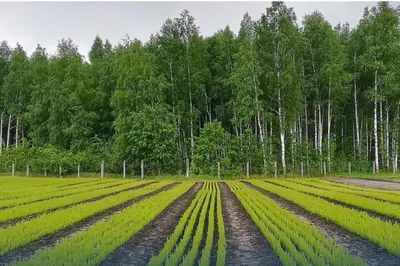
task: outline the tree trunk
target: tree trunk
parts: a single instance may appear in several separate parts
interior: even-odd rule
[[[375,156],[374,161],[375,159],[375,169],[378,174],[379,172],[379,156],[378,131],[377,104],[378,83],[378,75],[377,70],[375,70],[374,77],[374,88],[375,92],[374,101],[374,126],[374,142]]]
[[[10,134],[11,122],[12,116],[13,115],[9,114],[8,126],[7,133],[7,139],[6,148],[8,149],[10,145]]]
[[[385,128],[386,138],[386,167],[388,171],[390,168],[390,163],[389,146],[390,141],[389,134],[389,108],[387,102],[386,103],[385,108],[386,124],[385,122],[386,130]]]
[[[354,79],[354,87],[353,96],[354,102],[355,120],[355,133],[356,150],[358,155],[360,155],[361,151],[360,138],[359,124],[358,109],[358,104],[357,93],[356,82]]]
[[[284,123],[284,119],[282,109],[281,89],[278,89],[278,111],[279,121],[280,133],[281,151],[281,157],[283,174],[286,174],[286,170],[285,151],[285,140]]]
[[[194,135],[193,116],[193,110],[192,95],[191,80],[189,63],[188,54],[188,50],[187,52],[187,56],[188,64],[187,68],[188,78],[189,96],[190,115],[190,133],[191,151],[191,158],[193,158],[194,152]]]
[[[396,117],[394,125],[394,135],[392,136],[392,140],[393,144],[392,148],[393,162],[392,161],[393,172],[397,173],[398,159],[398,136],[398,125],[397,125],[399,118],[399,104],[398,104],[395,117]]]
[[[16,117],[16,135],[15,140],[16,138],[15,146],[18,147],[19,139],[19,119],[20,118]]]
[[[322,155],[322,139],[323,134],[322,120],[321,109],[321,105],[319,102],[318,107],[318,150],[320,155]]]
[[[3,135],[3,118],[4,110],[1,114],[0,121],[0,153],[2,152],[3,144],[3,137],[2,139]]]
[[[318,123],[317,112],[317,108],[314,108],[314,142],[315,150],[319,151],[318,150]]]
[[[330,171],[330,144],[331,126],[331,88],[331,77],[329,81],[328,96],[328,106],[327,129],[327,154],[328,168],[329,173]]]

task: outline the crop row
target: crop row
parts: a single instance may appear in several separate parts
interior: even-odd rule
[[[263,233],[279,257],[283,265],[316,265],[320,266],[325,265],[366,265],[363,261],[348,254],[340,247],[336,243],[329,240],[317,230],[282,208],[273,201],[259,192],[250,189],[241,184],[229,183],[230,188],[238,198],[247,211]]]
[[[145,195],[172,183],[169,181],[162,181],[158,183],[151,184],[141,189],[123,192],[116,195],[106,197],[97,201],[88,203],[75,205],[69,208],[50,213],[46,213],[36,218],[16,224],[0,230],[0,256],[12,250],[27,244],[39,238],[56,232],[66,227],[76,223],[84,219],[113,207],[124,203],[132,199]]]
[[[80,193],[109,187],[124,184],[124,182],[120,182],[113,180],[103,180],[96,182],[94,182],[89,185],[85,183],[78,186],[68,186],[67,189],[55,189],[49,190],[41,189],[37,189],[35,193],[30,193],[24,196],[18,197],[16,198],[0,200],[0,208],[9,207],[20,205],[32,202],[58,197],[66,196]]]
[[[30,203],[9,208],[0,210],[0,222],[3,222],[15,219],[24,217],[30,215],[36,214],[66,206],[88,200],[98,197],[103,196],[121,191],[127,189],[132,189],[143,184],[143,182],[131,182],[116,187],[106,188],[100,190],[90,191],[78,194],[76,194],[59,198],[55,198],[48,200]]]
[[[155,196],[150,197],[130,207],[106,220],[97,223],[86,230],[79,233],[58,243],[53,247],[45,249],[36,253],[34,258],[27,260],[22,260],[11,263],[13,265],[97,265],[107,257],[111,253],[149,223],[170,204],[186,192],[193,186],[194,182],[184,182],[169,190],[161,192]]]
[[[301,179],[287,179],[288,181],[308,186],[312,185],[311,186],[325,190],[326,190],[343,193],[360,196],[371,198],[378,200],[386,201],[394,203],[400,203],[400,194],[397,195],[393,194],[386,193],[383,191],[376,192],[374,191],[365,191],[353,190],[352,188],[340,187],[336,187],[329,184],[319,183]]]
[[[148,265],[154,266],[183,264],[184,265],[194,265],[199,253],[200,244],[203,238],[204,227],[207,215],[208,213],[208,224],[204,247],[198,264],[202,266],[210,265],[211,254],[213,245],[214,235],[218,231],[218,239],[217,260],[216,265],[225,265],[225,254],[226,242],[224,224],[222,214],[221,194],[217,182],[207,182],[199,192],[179,221],[173,233],[169,237],[164,246],[157,256],[151,258]],[[217,219],[217,230],[215,227],[215,216]],[[191,248],[184,254],[189,245]],[[188,244],[192,239],[192,245]],[[196,228],[196,222],[198,222]]]
[[[255,180],[250,182],[255,185],[294,203],[300,206],[310,212],[325,218],[354,233],[363,237],[384,248],[394,255],[400,257],[400,242],[397,240],[400,239],[400,224],[388,222],[370,216],[366,213],[360,211],[334,204],[326,200],[291,189],[286,188],[262,181]]]
[[[35,178],[34,177],[32,181],[31,178],[15,178],[15,181],[11,178],[7,178],[8,181],[0,186],[0,200],[7,199],[17,198],[32,194],[38,191],[51,189],[56,190],[72,187],[84,184],[89,184],[98,180],[93,179],[58,179],[52,180]]]
[[[272,180],[272,179],[267,182],[270,182],[276,184],[295,190],[302,192],[308,193],[316,196],[328,199],[343,203],[366,210],[372,211],[378,213],[385,215],[389,217],[400,218],[400,205],[388,202],[377,200],[371,198],[335,191],[329,191],[311,187],[306,185],[303,185],[282,180]]]

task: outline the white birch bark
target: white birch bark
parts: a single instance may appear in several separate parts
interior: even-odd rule
[[[358,110],[358,104],[357,93],[356,82],[354,79],[353,97],[354,103],[355,121],[355,135],[356,149],[359,156],[361,152],[360,137],[359,123]]]
[[[377,70],[375,70],[374,77],[374,88],[376,96],[375,94],[374,98],[374,115],[373,113],[374,119],[373,117],[374,123],[374,141],[375,159],[374,157],[375,165],[375,169],[378,174],[379,172],[379,157],[378,130],[377,103],[378,83],[378,75]]]
[[[315,108],[314,111],[314,136],[315,134],[314,138],[314,142],[315,150],[319,151],[318,150],[318,123],[317,112],[317,108]]]
[[[10,132],[11,124],[12,116],[10,113],[8,123],[7,133],[7,137],[6,148],[8,149],[10,145]]]
[[[19,139],[19,119],[17,116],[16,121],[16,135],[15,140],[16,138],[15,146],[18,147]]]
[[[3,144],[3,118],[4,110],[1,114],[0,121],[0,153],[2,152]]]
[[[386,121],[385,125],[386,127],[385,131],[386,135],[386,148],[385,152],[386,158],[386,167],[388,171],[390,168],[390,163],[389,146],[390,141],[389,130],[389,108],[387,103],[386,101],[385,110],[385,115]]]
[[[329,173],[330,171],[330,144],[331,126],[331,88],[331,77],[329,81],[328,96],[328,109],[327,128],[327,154],[328,168]]]
[[[318,103],[318,149],[320,156],[322,153],[322,134],[323,132],[322,123],[323,125],[322,120],[321,109],[321,105],[322,104]]]
[[[286,174],[286,169],[285,150],[285,142],[284,123],[284,119],[282,109],[282,108],[281,89],[278,89],[278,111],[279,121],[280,133],[281,151],[281,157],[283,174]]]

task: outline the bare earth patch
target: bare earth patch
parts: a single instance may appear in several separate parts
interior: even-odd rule
[[[345,250],[349,252],[352,256],[357,256],[364,260],[369,266],[378,266],[382,265],[389,266],[396,266],[400,265],[400,259],[390,253],[383,248],[370,242],[369,241],[346,230],[340,227],[336,224],[324,218],[312,213],[293,203],[274,194],[246,182],[245,184],[254,189],[259,191],[273,200],[281,207],[287,210],[294,215],[295,215],[305,222],[310,224],[315,227],[328,238],[343,246]]]
[[[279,258],[274,252],[272,248],[264,237],[259,229],[248,214],[237,198],[225,183],[219,183],[221,191],[223,216],[225,225],[227,242],[226,255],[226,265],[258,265],[262,266],[267,265],[280,265]]]
[[[357,186],[364,187],[380,189],[393,190],[400,190],[400,184],[399,182],[381,181],[376,180],[360,179],[340,177],[336,178],[328,178],[329,181],[338,182]]]

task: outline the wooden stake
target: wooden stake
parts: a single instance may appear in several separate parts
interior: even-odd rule
[[[274,176],[276,179],[277,175],[277,163],[275,160],[274,165]]]
[[[218,162],[217,165],[217,174],[219,180],[220,178],[220,162]]]
[[[304,176],[304,171],[303,166],[304,168],[303,162],[301,162],[301,178],[305,177]]]
[[[350,175],[352,170],[351,167],[351,162],[348,163],[348,169]]]
[[[16,164],[12,163],[12,176],[16,175],[15,174],[15,165]]]
[[[141,160],[141,179],[144,179],[144,162],[145,161]]]
[[[189,164],[189,159],[186,159],[186,177],[189,178],[189,169],[190,171]]]
[[[375,161],[373,161],[373,168],[372,166],[373,170],[373,174],[377,174],[376,173]]]
[[[29,175],[29,164],[27,164],[26,173],[27,178]]]
[[[249,178],[249,162],[247,162],[246,165],[246,177]]]
[[[123,178],[126,178],[126,162],[127,161],[123,160]]]
[[[80,175],[80,164],[78,164],[77,176],[79,179]]]
[[[104,178],[104,161],[102,161],[101,164],[101,178]]]

